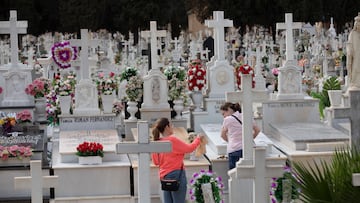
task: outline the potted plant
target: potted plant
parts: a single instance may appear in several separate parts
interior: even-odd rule
[[[101,164],[102,162],[102,157],[104,156],[103,145],[99,143],[95,142],[87,142],[85,141],[77,146],[76,151],[77,149],[76,155],[80,156],[79,157],[79,164],[85,165],[94,164]]]
[[[224,187],[224,185],[222,182],[222,178],[218,176],[217,178],[214,173],[210,171],[201,170],[200,173],[194,173],[191,180],[190,181],[190,187],[191,187],[189,191],[190,196],[190,200],[199,203],[204,203],[206,198],[213,198],[214,203],[218,203],[223,202],[222,196],[222,191]],[[210,191],[203,192],[204,189],[208,190],[212,190]]]

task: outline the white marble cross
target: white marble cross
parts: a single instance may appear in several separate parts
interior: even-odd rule
[[[265,90],[266,86],[265,83],[265,79],[262,74],[261,61],[261,57],[259,44],[256,48],[256,57],[255,74],[255,90]]]
[[[214,42],[215,56],[215,60],[225,60],[225,53],[224,55],[225,50],[224,43],[225,45],[224,36],[224,28],[227,27],[233,27],[233,21],[228,19],[224,19],[224,12],[222,11],[215,11],[214,10],[213,15],[214,20],[205,20],[205,25],[210,28],[214,28]]]
[[[81,47],[80,58],[80,72],[81,72],[80,76],[80,80],[90,80],[90,71],[88,53],[89,46],[91,47],[100,45],[100,41],[98,40],[93,40],[89,39],[89,34],[87,29],[81,29],[81,39],[74,39],[70,40],[71,47],[72,46],[74,46]]]
[[[17,11],[13,10],[10,11],[10,16],[9,21],[0,21],[0,34],[10,34],[11,52],[11,67],[16,68],[18,63],[18,34],[26,34],[28,25],[27,21],[17,21]]]
[[[56,187],[57,187],[58,183],[58,176],[42,176],[41,160],[35,160],[34,161],[30,161],[30,170],[31,176],[23,177],[14,177],[15,185],[15,189],[31,189],[31,202],[34,203],[39,203],[43,202],[43,188]]]
[[[302,23],[298,22],[294,23],[293,21],[293,17],[292,13],[286,13],[285,16],[285,23],[276,23],[276,30],[285,29],[286,31],[285,37],[286,39],[286,60],[294,60],[294,46],[293,33],[293,29],[301,29],[302,27]]]
[[[127,153],[132,154],[136,153],[139,154],[139,160],[138,162],[139,166],[138,175],[138,179],[139,203],[151,203],[150,196],[150,153],[159,152],[168,152],[172,150],[171,142],[149,142],[149,126],[147,121],[140,121],[137,123],[138,135],[138,143],[118,143],[116,146],[116,153],[121,154]]]
[[[158,69],[160,68],[158,63],[157,44],[157,38],[160,37],[166,37],[166,30],[157,30],[157,25],[156,21],[150,21],[150,31],[142,31],[141,33],[141,37],[148,38],[150,37],[151,51],[151,68],[154,69]]]
[[[250,165],[246,164],[242,165],[241,161],[237,163],[236,170],[237,178],[244,179],[254,179],[253,192],[253,203],[262,203],[269,202],[269,189],[270,191],[269,182],[270,178],[277,177],[281,177],[283,174],[283,165],[266,165],[266,146],[257,146],[253,149],[254,157],[253,164]]]
[[[246,74],[241,76],[241,91],[233,92],[226,92],[225,97],[226,101],[228,102],[241,103],[242,115],[242,123],[243,129],[242,127],[243,153],[243,159],[250,161],[252,160],[252,150],[254,145],[253,138],[253,130],[252,125],[253,121],[252,102],[259,102],[268,100],[268,95],[266,90],[262,91],[254,90],[252,88],[252,75]]]

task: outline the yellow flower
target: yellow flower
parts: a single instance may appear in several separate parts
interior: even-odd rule
[[[5,122],[3,119],[0,119],[0,125],[3,125]]]

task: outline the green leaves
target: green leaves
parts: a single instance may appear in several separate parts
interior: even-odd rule
[[[360,154],[357,147],[353,147],[352,149],[341,149],[336,151],[331,162],[327,162],[323,161],[304,164],[305,163],[293,163],[293,167],[296,178],[298,182],[298,186],[301,190],[300,195],[300,199],[305,203],[343,203],[356,202],[360,197],[360,187],[356,187],[352,186],[352,174],[360,171]]]

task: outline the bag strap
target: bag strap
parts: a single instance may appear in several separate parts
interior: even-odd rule
[[[233,117],[242,125],[242,124],[241,120],[236,117],[235,115],[230,115]]]

